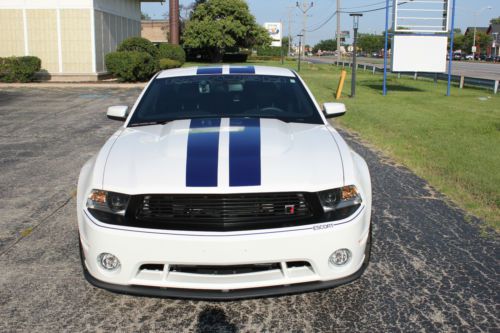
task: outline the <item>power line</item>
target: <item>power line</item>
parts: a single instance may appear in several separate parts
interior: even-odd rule
[[[344,7],[340,9],[344,10],[348,9],[347,10],[359,8],[370,7],[386,3],[386,1],[380,1],[380,2],[369,4],[357,6],[349,7]]]

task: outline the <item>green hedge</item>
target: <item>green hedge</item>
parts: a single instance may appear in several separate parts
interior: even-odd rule
[[[282,48],[278,47],[273,47],[269,46],[267,47],[263,47],[257,48],[257,55],[260,56],[266,56],[281,57]],[[282,51],[285,52],[285,50]]]
[[[158,53],[159,51],[158,58],[161,59],[170,59],[178,61],[182,66],[185,63],[186,59],[186,54],[182,47],[178,45],[164,43],[160,43],[158,47]]]
[[[29,82],[33,81],[36,72],[40,71],[41,67],[41,61],[39,58],[32,56],[25,56],[21,57],[16,57],[0,58],[0,82]]]
[[[119,52],[131,51],[144,52],[148,54],[155,59],[157,59],[159,55],[159,50],[152,42],[145,38],[139,37],[132,37],[126,39],[122,41],[117,50]]]
[[[159,60],[159,68],[162,70],[170,69],[174,68],[178,68],[182,66],[181,62],[180,62],[176,60],[164,58]]]
[[[121,52],[114,52],[107,54],[105,59],[107,68],[109,72],[118,77],[120,81],[146,81],[155,73],[157,65],[157,61],[149,54],[145,52],[131,51],[123,51]]]

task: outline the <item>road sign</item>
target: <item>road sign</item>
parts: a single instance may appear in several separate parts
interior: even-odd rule
[[[477,49],[477,47],[476,46],[472,46],[471,51],[472,53],[476,53]]]
[[[272,41],[271,46],[276,47],[281,47],[282,45],[282,25],[281,21],[276,23],[265,23],[264,26],[267,31],[268,31],[269,35],[272,39]]]

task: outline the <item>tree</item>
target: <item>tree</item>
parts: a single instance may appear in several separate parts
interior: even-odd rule
[[[357,47],[363,51],[371,53],[374,52],[378,52],[382,49],[384,48],[385,39],[384,35],[365,34],[361,34],[358,36]]]
[[[476,31],[476,43],[475,43],[478,48],[477,53],[485,53],[486,50],[488,46],[491,42],[492,40],[492,36],[488,35],[485,33],[480,31]],[[470,53],[473,45],[473,36],[474,34],[472,32],[464,36],[462,51],[463,50]]]
[[[141,20],[151,20],[151,18],[149,14],[142,12],[141,13]]]
[[[326,40],[322,40],[314,46],[312,51],[313,53],[317,53],[319,50],[324,51],[335,51],[337,48],[337,44],[336,40],[332,39],[328,39]]]
[[[492,18],[490,21],[490,24],[500,24],[500,16],[496,18]]]
[[[183,37],[184,47],[188,48],[205,50],[212,62],[220,62],[226,49],[231,48],[251,48],[255,46],[266,45],[270,44],[271,40],[266,30],[256,23],[255,17],[251,14],[247,3],[243,0],[203,0],[196,3],[190,19],[186,24],[186,28]]]
[[[465,36],[462,34],[455,34],[454,37],[454,43],[453,41],[454,46],[454,50],[462,50],[462,52],[467,52],[467,48],[465,46]]]

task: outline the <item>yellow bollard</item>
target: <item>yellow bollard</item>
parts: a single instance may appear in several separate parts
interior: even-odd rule
[[[341,75],[339,85],[336,92],[336,100],[338,100],[340,99],[344,84],[347,73],[346,70],[342,70],[341,73]]]

